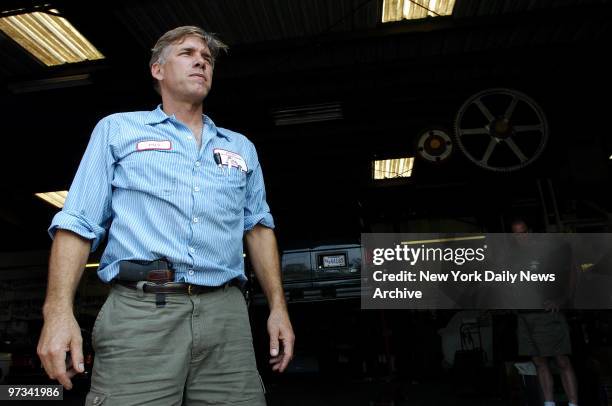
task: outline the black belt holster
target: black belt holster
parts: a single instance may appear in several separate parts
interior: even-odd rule
[[[117,281],[128,282],[134,282],[145,281],[160,285],[174,281],[175,272],[172,268],[172,264],[165,259],[158,259],[153,261],[120,261],[119,266],[119,273],[117,277]],[[156,293],[156,308],[164,307],[166,303],[166,298],[164,293]]]

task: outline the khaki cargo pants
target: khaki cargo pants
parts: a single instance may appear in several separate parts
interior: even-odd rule
[[[92,332],[95,355],[91,387],[84,404],[98,406],[245,405],[254,406],[265,405],[264,387],[256,367],[249,320],[244,297],[237,287],[232,286],[199,295],[166,294],[166,306],[159,308],[155,305],[155,294],[139,292],[116,284],[98,315]]]

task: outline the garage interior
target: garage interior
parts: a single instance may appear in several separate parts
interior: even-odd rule
[[[612,199],[609,192],[612,169],[612,137],[605,128],[611,97],[610,61],[612,4],[604,0],[137,0],[94,2],[6,0],[0,6],[0,105],[4,112],[2,173],[7,192],[0,202],[0,354],[1,381],[26,384],[44,382],[34,354],[42,318],[50,240],[46,230],[58,209],[34,194],[67,190],[97,120],[116,112],[154,109],[159,102],[148,69],[150,49],[161,34],[179,25],[197,25],[220,36],[231,48],[216,61],[212,91],[205,101],[205,112],[220,126],[244,133],[257,147],[281,251],[359,243],[361,232],[444,232],[483,233],[508,232],[511,218],[522,215],[539,232],[606,233],[612,230]],[[265,306],[252,302],[250,309],[254,341],[271,405],[351,404],[378,405],[541,405],[535,376],[520,375],[513,364],[523,361],[516,353],[515,320],[511,311],[445,310],[361,310],[359,298],[322,294],[289,300],[289,309],[297,338],[296,356],[289,371],[281,377],[266,370]],[[582,405],[612,405],[612,313],[607,310],[567,310]],[[3,28],[5,18],[34,12],[61,15],[101,52],[102,59],[48,66],[21,47]],[[109,289],[97,281],[95,264],[102,253],[93,252],[77,295],[75,311],[85,335],[89,332]],[[515,104],[513,129],[532,136],[522,145],[502,119],[510,104]],[[463,343],[460,331],[466,320],[475,321],[480,342]],[[410,158],[405,169],[376,176],[388,159]],[[64,404],[81,404],[88,384],[86,377],[73,393],[66,393]],[[556,385],[557,404],[566,404],[560,383]],[[491,141],[492,130],[499,139],[516,139],[516,143]],[[494,125],[482,133],[484,116]],[[12,377],[7,368],[13,362],[18,373]],[[405,11],[396,15],[382,6]]]

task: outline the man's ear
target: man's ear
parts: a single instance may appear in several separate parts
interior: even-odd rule
[[[152,77],[159,81],[163,80],[164,75],[163,69],[163,65],[158,62],[155,63],[151,65],[151,73]]]

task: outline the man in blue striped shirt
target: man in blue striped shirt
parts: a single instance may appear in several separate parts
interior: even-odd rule
[[[281,283],[273,220],[266,201],[262,171],[253,144],[242,135],[216,126],[203,112],[203,101],[210,90],[215,57],[226,46],[214,36],[189,25],[164,33],[153,49],[150,68],[163,104],[153,111],[114,114],[102,119],[96,126],[72,184],[64,208],[54,217],[49,231],[54,240],[50,257],[48,293],[43,310],[45,321],[37,349],[47,374],[70,390],[72,376],[83,371],[82,338],[72,310],[74,294],[88,257],[108,232],[108,242],[98,270],[99,277],[108,284],[116,280],[122,261],[150,261],[165,257],[175,272],[170,292],[140,281],[131,288],[116,284],[100,312],[92,333],[96,357],[87,404],[121,405],[140,404],[154,405],[218,403],[259,405],[265,403],[261,381],[255,365],[250,328],[243,296],[233,282],[244,283],[243,236],[257,277],[271,306],[268,324],[272,370],[283,372],[292,357],[294,338]],[[69,351],[69,363],[64,362]]]

